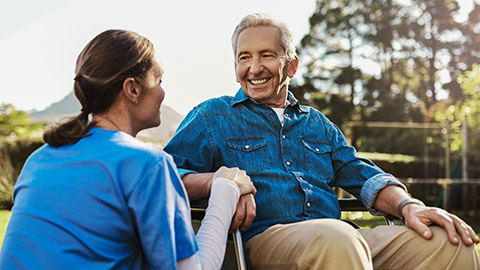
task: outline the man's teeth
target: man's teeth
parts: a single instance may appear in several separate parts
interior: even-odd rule
[[[251,80],[252,84],[261,84],[266,82],[268,80],[266,79],[262,79],[260,80]]]

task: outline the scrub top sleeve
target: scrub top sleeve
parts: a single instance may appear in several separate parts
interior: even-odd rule
[[[137,233],[139,242],[144,253],[145,257],[153,269],[158,268],[175,268],[177,262],[191,256],[198,250],[191,222],[189,206],[185,190],[178,175],[174,164],[170,157],[165,155],[143,178],[137,185],[128,202],[129,211]]]

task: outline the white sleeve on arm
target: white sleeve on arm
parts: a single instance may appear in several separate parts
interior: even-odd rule
[[[184,260],[178,262],[178,269],[220,269],[222,264],[225,252],[228,234],[228,230],[230,226],[232,217],[235,212],[240,194],[240,190],[236,184],[229,180],[218,178],[213,181],[211,189],[211,193],[206,213],[196,237],[199,249],[196,254]]]

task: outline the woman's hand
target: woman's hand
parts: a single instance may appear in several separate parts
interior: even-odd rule
[[[241,170],[238,168],[228,168],[224,166],[220,167],[215,173],[213,177],[213,181],[217,178],[221,178],[233,181],[239,188],[240,190],[241,195],[248,194],[250,193],[255,194],[256,190],[248,175],[247,175],[245,171]]]

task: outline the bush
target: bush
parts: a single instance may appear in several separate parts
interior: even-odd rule
[[[0,209],[10,209],[13,205],[13,189],[25,161],[31,153],[44,143],[39,139],[20,139],[22,140],[10,141],[0,141]]]
[[[0,151],[0,209],[10,209],[13,205],[13,190],[16,180],[15,171],[12,164],[7,152],[3,147]]]

